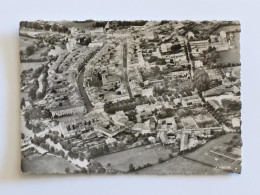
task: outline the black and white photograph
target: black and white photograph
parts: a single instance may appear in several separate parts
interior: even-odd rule
[[[21,143],[21,172],[27,174],[92,174],[171,175],[205,175],[241,173],[241,149],[242,145],[241,130],[241,109],[240,90],[241,86],[240,73],[241,69],[240,54],[240,22],[236,20],[131,20],[90,20],[50,21],[45,20],[21,21],[19,31],[20,77]]]

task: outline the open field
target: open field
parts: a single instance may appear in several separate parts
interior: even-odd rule
[[[94,21],[84,22],[77,23],[73,21],[61,21],[60,23],[63,25],[67,26],[69,28],[74,27],[79,29],[82,30],[84,29],[93,27],[94,23]]]
[[[34,44],[39,42],[39,40],[35,39],[22,36],[20,36],[20,50],[24,50],[25,52],[26,47],[31,45],[35,45]]]
[[[168,157],[171,152],[172,154],[171,149],[167,149],[165,148],[161,145],[148,149],[144,147],[140,147],[111,154],[98,157],[93,160],[95,160],[99,162],[103,165],[107,165],[107,163],[111,163],[111,166],[116,169],[123,172],[127,172],[129,169],[129,164],[133,164],[134,166],[135,167],[142,166],[147,163],[154,164],[158,163],[158,158],[161,158],[160,157],[164,159],[168,158]]]
[[[145,168],[135,172],[133,173],[142,174],[222,174],[226,173],[218,169],[196,162],[193,161],[179,156],[179,157],[174,158],[167,161],[166,162],[157,164],[151,167]]]
[[[197,127],[197,126],[193,118],[189,116],[188,117],[182,118],[180,119],[183,125],[186,129],[193,129]]]
[[[226,73],[230,73],[232,77],[233,76],[239,78],[240,78],[241,70],[241,66],[236,66],[234,67],[229,67],[223,68],[223,71],[226,75]]]
[[[71,172],[75,170],[76,168],[74,165],[67,161],[61,158],[51,155],[47,155],[43,155],[42,156],[31,161],[28,159],[27,158],[23,159],[22,160],[22,170],[24,173],[39,174],[55,174],[53,173],[65,174],[65,168],[69,167]]]
[[[21,72],[25,70],[28,70],[32,68],[33,70],[39,68],[42,64],[44,62],[22,62],[21,65],[21,69],[20,67]]]
[[[240,37],[240,33],[234,33],[235,48],[230,50],[222,51],[219,52],[221,61],[221,63],[225,64],[232,63],[240,63],[240,41],[239,43]]]
[[[219,157],[216,155],[212,155],[212,153],[210,151],[216,146],[220,146],[224,144],[226,142],[230,141],[234,135],[238,135],[233,133],[231,134],[227,134],[222,136],[207,143],[203,146],[193,152],[189,153],[185,155],[184,156],[189,159],[204,163],[209,165],[219,167],[223,166],[227,167],[231,166],[232,162],[224,158],[220,157]]]
[[[218,33],[221,31],[226,31],[227,32],[236,30],[240,30],[240,25],[236,25],[232,26],[233,25],[229,26],[222,26],[218,28],[215,32]]]

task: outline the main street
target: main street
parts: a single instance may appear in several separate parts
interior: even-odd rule
[[[131,90],[129,83],[127,68],[127,41],[125,41],[123,45],[123,64],[125,76],[125,83],[127,87],[127,88],[130,98],[133,98]]]
[[[84,103],[86,107],[88,112],[92,111],[93,110],[93,106],[83,86],[84,76],[84,72],[85,68],[83,68],[80,72],[78,76],[78,85],[80,93],[84,100]]]

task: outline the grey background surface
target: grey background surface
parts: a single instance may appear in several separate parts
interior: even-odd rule
[[[0,194],[48,194],[166,194],[212,194],[234,194],[239,195],[250,194],[255,195],[260,194],[259,181],[260,168],[259,164],[260,113],[259,101],[260,97],[259,87],[260,79],[259,48],[260,38],[259,15],[260,2],[251,0],[244,1],[236,0],[215,0],[211,1],[201,0],[134,0],[124,1],[116,0],[106,1],[94,0],[90,1],[76,0],[46,0],[42,1],[28,0],[10,0],[8,1],[0,1]],[[242,135],[244,144],[242,148],[243,168],[241,175],[232,174],[227,176],[54,176],[20,175],[20,118],[19,101],[20,97],[19,86],[19,40],[18,34],[19,20],[36,20],[38,19],[47,20],[83,20],[87,19],[104,20],[112,20],[116,19],[125,20],[143,19],[148,20],[159,20],[163,19],[176,20],[190,19],[195,20],[210,20],[214,19],[225,20],[240,20],[241,27],[242,97]]]

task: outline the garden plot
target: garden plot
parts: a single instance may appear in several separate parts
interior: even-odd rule
[[[186,117],[180,119],[183,125],[186,129],[193,129],[198,128],[198,127],[196,123],[192,117],[190,116]]]

